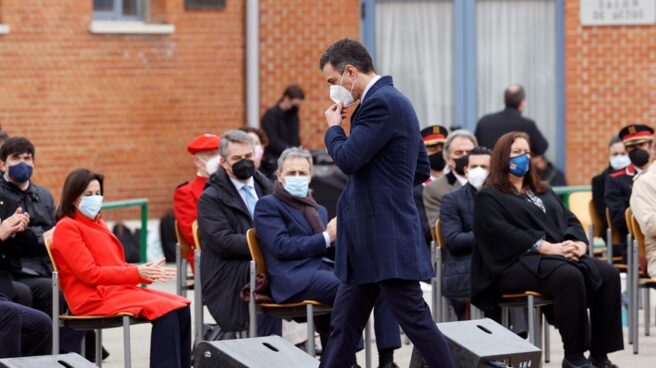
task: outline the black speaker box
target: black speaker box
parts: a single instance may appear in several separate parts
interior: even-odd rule
[[[541,350],[491,319],[486,319],[440,323],[436,324],[446,338],[458,367],[465,368],[512,367],[519,368],[540,367]],[[417,368],[425,366],[419,352],[414,348],[410,368]]]
[[[66,368],[97,368],[95,365],[79,355],[74,353],[67,354],[40,356],[14,358],[0,359],[0,367],[3,368]]]
[[[211,341],[204,341],[199,343],[195,352],[195,368],[212,368],[216,367],[227,368],[315,368],[319,367],[319,361],[307,354],[279,336],[263,337],[233,340]]]

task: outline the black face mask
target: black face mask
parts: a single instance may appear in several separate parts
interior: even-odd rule
[[[638,167],[642,167],[648,163],[650,158],[650,155],[648,151],[641,149],[636,148],[629,152],[629,157],[631,161],[634,165]]]
[[[300,107],[293,105],[295,106],[290,107],[289,111],[288,109],[287,112],[288,114],[293,115],[294,115],[298,114],[299,108]]]
[[[456,164],[455,171],[457,174],[464,177],[465,175],[465,168],[467,165],[468,161],[468,157],[466,154],[465,156],[455,159],[454,160]]]
[[[443,155],[441,151],[432,155],[428,156],[430,165],[430,168],[435,171],[441,171],[444,169],[445,165],[445,160]]]
[[[232,171],[235,177],[240,180],[246,180],[252,177],[256,170],[254,161],[249,159],[242,159],[232,165]]]

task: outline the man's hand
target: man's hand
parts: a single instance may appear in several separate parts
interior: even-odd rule
[[[345,117],[345,112],[346,110],[341,103],[338,104],[334,104],[329,107],[325,112],[325,118],[327,123],[329,127],[336,126],[341,126],[342,121]]]
[[[13,215],[7,218],[0,223],[0,240],[3,241],[16,233],[24,231],[27,227],[29,223],[29,216],[23,212],[20,206]]]
[[[577,260],[586,253],[586,247],[585,243],[578,241],[566,240],[568,241],[563,242],[563,247],[566,257],[573,260]]]
[[[336,240],[337,230],[337,218],[333,218],[327,225],[327,231],[330,237],[332,243],[333,242]]]

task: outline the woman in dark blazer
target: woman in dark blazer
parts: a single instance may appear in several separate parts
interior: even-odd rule
[[[585,232],[577,218],[565,208],[556,194],[540,182],[530,164],[529,138],[525,133],[511,132],[501,137],[495,147],[492,155],[490,175],[475,200],[474,229],[476,243],[472,257],[472,302],[487,312],[494,312],[502,294],[535,290],[553,301],[553,322],[561,334],[565,352],[562,367],[596,367],[610,368],[617,367],[608,360],[607,353],[623,349],[621,318],[620,282],[618,271],[606,263],[586,256],[587,241]],[[583,355],[586,350],[590,351],[589,360]],[[590,319],[586,312],[590,307]]]

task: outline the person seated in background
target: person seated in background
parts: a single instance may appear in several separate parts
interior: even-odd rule
[[[449,168],[449,172],[447,174],[425,186],[423,194],[423,202],[428,223],[432,227],[439,218],[441,203],[443,196],[447,193],[457,189],[464,185],[467,181],[464,170],[465,164],[465,156],[478,145],[477,141],[473,134],[465,130],[458,130],[450,133],[445,142],[443,153],[446,162]]]
[[[630,202],[630,206],[643,234],[645,238],[645,243],[646,259],[647,263],[646,270],[652,279],[656,279],[656,163],[652,163],[648,169],[644,170],[635,177]],[[652,142],[650,149],[652,157],[656,157],[656,144]]]
[[[257,171],[261,172],[261,167],[264,151],[268,145],[268,139],[265,131],[260,128],[256,128],[248,126],[245,126],[238,129],[245,132],[250,136],[254,143],[254,150],[255,154],[253,159]]]
[[[270,182],[264,175],[256,171],[254,159],[255,155],[254,142],[248,134],[239,130],[228,130],[221,138],[220,145],[221,165],[219,169],[208,181],[198,203],[198,225],[203,254],[200,267],[204,302],[223,333],[223,338],[231,338],[248,330],[249,323],[248,306],[240,297],[241,288],[249,282],[249,263],[251,259],[246,237],[247,230],[253,227],[253,213],[258,199],[270,193]],[[282,335],[282,324],[281,319],[259,314],[257,323],[258,336]]]
[[[327,209],[317,204],[308,190],[313,167],[311,154],[306,150],[294,147],[286,149],[279,158],[277,180],[274,184],[272,194],[262,197],[258,202],[255,209],[255,226],[267,266],[272,298],[278,303],[298,302],[309,299],[318,301],[333,306],[340,282],[333,271],[333,262],[326,258],[327,251],[336,238],[336,217],[328,222]],[[393,361],[393,352],[400,347],[400,339],[399,326],[386,303],[378,302],[374,310],[374,318],[380,367],[390,368],[397,367]],[[322,346],[325,348],[330,330],[330,315],[317,317]]]
[[[51,348],[50,341],[52,329],[52,323],[50,318],[46,313],[11,301],[15,296],[16,292],[12,283],[12,278],[10,272],[12,265],[11,259],[15,259],[14,254],[18,257],[21,251],[21,242],[29,223],[29,216],[15,206],[10,198],[1,198],[0,203],[0,261],[0,358],[6,358],[50,354]]]
[[[620,130],[618,134],[624,145],[628,154],[631,164],[622,169],[610,173],[606,181],[605,188],[605,199],[607,207],[609,211],[612,224],[620,234],[620,238],[621,244],[614,244],[613,248],[617,248],[620,252],[613,252],[617,255],[621,255],[624,261],[626,260],[626,238],[628,234],[628,229],[625,218],[625,211],[629,207],[634,178],[636,174],[647,169],[652,159],[649,150],[653,141],[654,130],[650,127],[646,125],[628,125]]]
[[[447,129],[439,125],[432,125],[421,130],[422,139],[428,155],[431,173],[430,178],[425,182],[414,187],[413,191],[413,195],[422,227],[422,231],[428,247],[433,239],[432,233],[434,225],[429,223],[426,217],[423,201],[423,197],[424,187],[433,181],[438,179],[443,176],[443,171],[446,164],[443,153],[444,144],[448,135]]]
[[[193,181],[183,183],[176,188],[173,201],[174,211],[174,216],[177,222],[178,230],[180,235],[192,248],[188,255],[189,263],[193,272],[195,268],[194,261],[194,254],[193,249],[195,246],[192,229],[192,225],[197,218],[197,209],[199,199],[204,189],[208,177],[215,173],[218,169],[220,158],[218,153],[219,139],[218,135],[208,134],[204,134],[193,139],[187,146],[187,151],[192,155],[194,164],[196,168],[196,176]]]
[[[520,293],[530,290],[538,292],[552,301],[553,323],[561,334],[565,355],[562,364],[563,368],[578,367],[616,368],[608,358],[607,353],[623,349],[621,312],[620,279],[618,270],[606,262],[587,256],[587,236],[580,222],[563,204],[557,195],[538,179],[530,164],[531,154],[528,135],[520,132],[511,132],[502,136],[493,150],[489,175],[484,186],[477,194],[474,207],[474,236],[476,241],[472,256],[472,268],[471,289],[472,303],[497,319],[500,315],[498,307],[502,293]],[[590,353],[589,360],[583,355],[588,349]]]
[[[489,173],[491,151],[484,147],[475,147],[466,157],[465,173],[468,181],[463,187],[448,193],[443,197],[440,215],[440,225],[444,240],[445,253],[444,268],[441,280],[442,284],[442,295],[448,298],[459,320],[467,319],[467,306],[470,298],[471,256],[475,241],[473,230],[474,200],[477,193],[481,188]]]
[[[101,215],[104,189],[104,177],[87,169],[76,169],[68,175],[63,185],[60,205],[57,210],[57,224],[53,235],[52,254],[58,268],[61,286],[71,311],[75,315],[113,316],[119,313],[128,313],[152,321],[150,357],[150,367],[191,367],[191,327],[189,307],[190,301],[182,297],[148,288],[142,288],[137,284],[171,280],[176,270],[161,267],[163,260],[155,263],[150,262],[139,266],[126,263],[121,244],[108,228]]]
[[[629,158],[624,145],[618,135],[616,135],[609,141],[609,165],[599,174],[593,177],[591,182],[592,192],[592,199],[595,209],[595,211],[601,223],[601,229],[597,230],[601,232],[601,236],[605,241],[608,225],[606,215],[605,188],[607,178],[611,172],[615,172],[623,169],[631,164],[630,158]]]
[[[535,168],[539,179],[546,183],[549,187],[563,186],[567,186],[567,182],[566,178],[564,174],[561,170],[556,167],[543,155],[539,156],[535,156],[532,160],[532,164]]]

